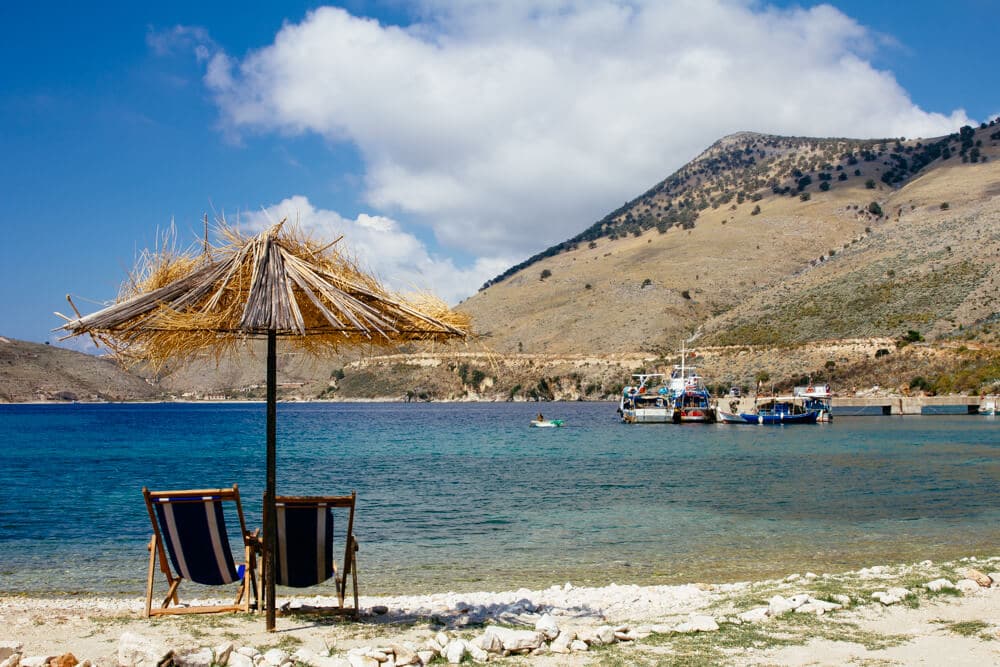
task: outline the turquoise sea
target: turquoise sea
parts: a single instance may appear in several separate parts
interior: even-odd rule
[[[278,491],[287,494],[359,492],[357,527],[362,594],[497,590],[558,584],[661,583],[745,580],[805,571],[834,572],[877,564],[1000,553],[1000,419],[975,416],[845,417],[817,426],[621,425],[611,403],[482,404],[316,403],[278,406]],[[140,489],[214,488],[239,483],[250,526],[259,526],[265,473],[263,404],[0,405],[0,594],[142,594],[150,528]],[[568,424],[562,429],[533,429],[527,423],[539,410]]]

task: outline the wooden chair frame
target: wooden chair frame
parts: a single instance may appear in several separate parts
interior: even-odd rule
[[[352,491],[351,495],[335,496],[275,496],[275,503],[287,506],[303,506],[312,507],[322,504],[332,508],[343,508],[348,510],[348,515],[342,568],[338,570],[336,558],[333,559],[333,573],[338,599],[338,609],[323,610],[323,613],[342,614],[358,617],[360,608],[359,603],[357,561],[358,542],[353,532],[353,528],[356,503],[356,492]],[[345,600],[347,589],[348,575],[351,579],[353,598],[353,607],[345,607]],[[267,508],[265,503],[265,517],[264,526],[268,525],[266,516]],[[274,576],[273,572],[267,572],[264,576]],[[258,598],[263,599],[259,591]]]
[[[254,593],[259,604],[260,598],[257,571],[257,554],[260,548],[259,529],[252,532],[247,530],[238,490],[238,485],[234,484],[232,488],[170,491],[150,491],[144,486],[142,490],[153,529],[153,534],[148,545],[149,557],[145,609],[144,617],[169,614],[212,613],[250,611],[250,591]],[[223,502],[235,502],[244,549],[246,567],[233,604],[216,606],[173,607],[169,605],[179,605],[177,590],[184,577],[172,572],[153,504],[159,499],[168,499],[172,502],[203,502],[207,497]],[[155,568],[157,562],[168,583],[168,591],[159,608],[152,608]]]

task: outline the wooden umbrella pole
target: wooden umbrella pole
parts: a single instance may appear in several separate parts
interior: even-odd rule
[[[267,443],[266,464],[267,472],[264,514],[266,518],[265,533],[265,567],[266,631],[274,631],[276,614],[274,557],[276,546],[276,510],[275,506],[276,486],[276,332],[269,329],[267,337]]]

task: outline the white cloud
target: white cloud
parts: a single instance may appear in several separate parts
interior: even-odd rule
[[[441,245],[486,257],[523,257],[569,237],[660,180],[722,136],[742,129],[789,135],[879,137],[942,135],[969,121],[961,108],[947,115],[918,109],[890,72],[876,70],[866,59],[886,40],[830,6],[781,10],[749,0],[564,0],[560,1],[472,0],[462,3],[428,0],[421,5],[421,22],[405,27],[388,26],[333,8],[322,8],[280,29],[272,44],[238,59],[217,51],[207,61],[206,84],[213,93],[229,131],[251,130],[317,134],[329,140],[355,143],[365,162],[365,200],[378,211],[431,226]],[[427,270],[440,270],[448,263],[427,257]],[[416,240],[396,228],[391,238]],[[399,262],[401,270],[416,271],[416,264]]]
[[[480,258],[469,267],[459,268],[451,259],[433,256],[418,238],[400,228],[399,223],[387,217],[362,214],[351,221],[332,211],[315,208],[305,196],[292,196],[259,212],[240,215],[239,228],[245,231],[259,231],[285,218],[297,224],[313,238],[332,241],[343,235],[344,239],[339,249],[366,270],[372,272],[389,288],[402,293],[428,290],[450,303],[455,303],[472,293],[487,280],[500,273],[516,261],[509,257]]]

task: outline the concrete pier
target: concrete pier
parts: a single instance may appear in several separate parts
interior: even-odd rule
[[[980,396],[925,396],[897,397],[887,396],[885,397],[833,397],[832,402],[832,408],[833,414],[849,412],[851,408],[881,408],[883,415],[920,415],[925,407],[945,407],[964,408],[968,414],[977,414],[980,404]]]

